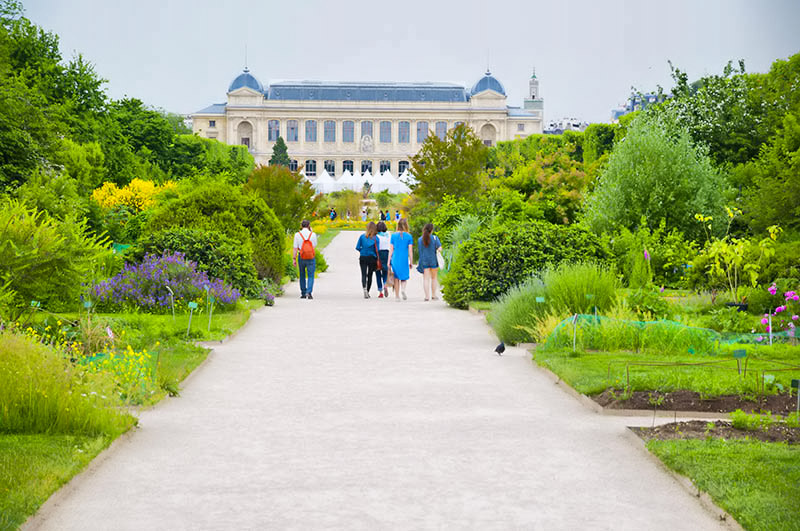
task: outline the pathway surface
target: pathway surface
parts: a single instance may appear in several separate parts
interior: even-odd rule
[[[325,251],[331,270],[317,279],[313,301],[300,300],[296,282],[273,308],[261,310],[234,339],[220,346],[186,384],[181,395],[140,414],[140,428],[110,451],[103,461],[48,502],[28,528],[66,530],[123,529],[419,529],[717,529],[720,524],[625,437],[625,420],[595,415],[537,371],[522,350],[509,349],[503,358],[493,354],[495,342],[481,316],[448,308],[443,302],[422,302],[421,277],[414,271],[407,302],[362,297],[355,248],[356,232],[339,234]]]

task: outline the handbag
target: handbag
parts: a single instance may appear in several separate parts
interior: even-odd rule
[[[379,249],[378,248],[377,242],[375,243],[376,259],[377,257],[376,271],[381,271],[382,269],[382,263],[380,259]]]

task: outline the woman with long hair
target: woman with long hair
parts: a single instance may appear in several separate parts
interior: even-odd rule
[[[406,290],[406,283],[410,275],[410,270],[413,264],[413,238],[409,232],[408,222],[406,218],[402,218],[398,221],[396,232],[391,235],[390,242],[389,262],[391,265],[394,278],[394,291],[396,299],[399,303],[401,294],[404,301],[407,299]]]
[[[433,234],[434,227],[432,223],[427,223],[423,228],[422,236],[418,240],[419,250],[419,263],[418,268],[423,272],[423,288],[425,301],[434,300],[438,300],[438,273],[439,263],[438,258],[441,253],[442,246],[438,236]]]
[[[378,248],[379,243],[376,235],[377,229],[375,222],[368,222],[365,233],[360,235],[355,249],[359,251],[359,261],[361,272],[361,281],[365,299],[370,297],[369,293],[372,283],[372,275],[376,270],[379,253]]]
[[[379,243],[379,258],[382,265],[382,269],[376,272],[376,280],[380,298],[388,297],[388,288],[387,284],[389,267],[389,261],[388,259],[390,246],[391,246],[390,237],[385,221],[380,221],[377,225],[377,236]]]

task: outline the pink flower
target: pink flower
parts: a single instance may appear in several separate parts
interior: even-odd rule
[[[767,325],[768,323],[768,318],[764,317],[766,318],[762,318],[761,322],[763,325]]]
[[[779,306],[775,308],[774,316],[786,310],[786,306]]]
[[[763,341],[763,337],[762,336],[758,336],[756,339],[757,342],[759,342]]]
[[[797,294],[793,291],[789,291],[784,294],[786,300],[788,300],[795,296]]]
[[[650,260],[650,256],[646,248],[644,250],[644,255],[645,259],[649,261]]]
[[[796,315],[793,315],[792,318],[793,321],[799,320],[798,319],[800,316]]]
[[[795,294],[792,298],[792,300],[796,301],[800,301],[800,295]]]
[[[769,293],[773,295],[775,295],[777,292],[777,288],[775,284],[773,283],[768,289]]]
[[[769,326],[767,326],[765,330],[766,332],[770,332],[771,330]]]

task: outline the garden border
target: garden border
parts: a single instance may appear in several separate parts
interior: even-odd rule
[[[675,480],[682,488],[698,500],[703,508],[712,514],[724,525],[730,529],[735,530],[744,530],[744,528],[726,511],[716,504],[710,495],[696,486],[691,479],[678,473],[671,469],[655,455],[648,450],[645,441],[635,433],[631,427],[627,427],[625,431],[625,438],[642,453],[646,454],[646,457]]]

